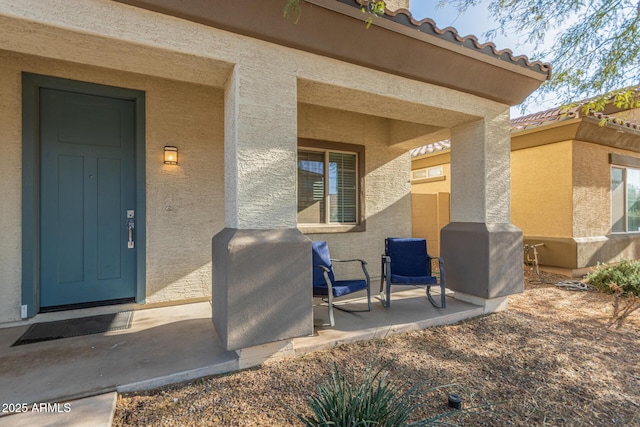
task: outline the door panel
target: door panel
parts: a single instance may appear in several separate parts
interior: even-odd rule
[[[80,282],[84,280],[84,219],[83,210],[75,207],[82,206],[84,198],[83,178],[84,174],[84,158],[77,156],[63,156],[58,156],[58,183],[57,187],[58,199],[55,207],[58,213],[56,220],[57,224],[48,224],[42,228],[52,235],[50,239],[64,244],[55,253],[57,268],[57,280],[60,284],[75,282]]]
[[[98,263],[97,270],[98,280],[115,279],[121,277],[121,266],[119,261],[122,256],[123,243],[119,232],[121,225],[121,220],[123,209],[120,198],[121,178],[121,161],[117,159],[98,159],[97,190],[97,217],[98,225],[97,229],[98,235],[97,259]]]
[[[135,207],[135,164],[134,153],[135,131],[135,106],[133,101],[48,89],[40,89],[40,142],[41,146],[40,219],[40,307],[94,302],[135,297],[136,250],[127,248],[128,235],[126,211]]]

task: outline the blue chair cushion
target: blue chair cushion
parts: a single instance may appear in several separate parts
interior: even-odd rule
[[[366,290],[367,285],[365,280],[341,280],[337,281],[334,281],[333,288],[333,296],[337,297],[358,291],[362,290]],[[313,296],[328,296],[328,287],[325,285],[321,285],[317,286],[314,282],[313,291]]]
[[[411,277],[420,277],[431,276],[431,266],[427,252],[426,240],[417,238],[386,238],[386,253],[391,259],[391,271],[392,275]]]
[[[437,277],[433,276],[406,276],[391,274],[390,282],[393,284],[410,284],[433,285],[437,285]]]
[[[323,266],[330,269],[329,273],[329,277],[332,282],[335,282],[334,273],[330,257],[328,246],[326,241],[314,241],[312,244],[312,266]],[[313,267],[313,284],[314,288],[317,286],[326,286],[326,283],[323,270],[322,268]]]

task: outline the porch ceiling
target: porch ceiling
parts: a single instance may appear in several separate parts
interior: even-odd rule
[[[110,68],[157,77],[223,88],[233,69],[233,64],[192,54],[163,49],[143,44],[132,43],[128,41],[104,37],[99,35],[71,30],[60,26],[50,25],[0,14],[0,48],[4,50],[101,67]]]
[[[439,107],[415,103],[401,99],[309,80],[298,79],[298,102],[306,104],[315,105],[340,111],[348,111],[376,117],[387,121],[389,133],[389,145],[398,145],[409,149],[451,137],[449,128],[478,120],[478,116],[468,114]]]
[[[435,131],[443,128],[447,128],[477,120],[478,116],[472,115],[450,110],[443,107],[437,107],[414,103],[389,96],[385,96],[349,88],[336,86],[324,83],[300,79],[298,79],[298,101],[305,103],[354,112],[390,119],[424,125],[426,131]]]

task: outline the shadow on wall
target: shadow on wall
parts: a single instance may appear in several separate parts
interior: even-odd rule
[[[613,235],[582,238],[562,238],[538,236],[524,237],[524,243],[529,244],[535,244],[544,243],[538,249],[540,265],[571,269],[581,269],[594,267],[601,263],[613,263],[625,258],[634,259],[640,258],[640,235],[630,234]]]
[[[601,263],[614,263],[626,258],[631,259],[640,259],[640,235],[634,234],[626,234],[624,235],[613,235],[607,236],[602,239],[596,239],[583,243],[578,242],[578,260],[587,259],[582,267],[594,267]]]
[[[225,267],[224,275],[214,272],[215,280],[213,292],[222,290],[225,294],[226,304],[221,304],[213,294],[214,324],[226,330],[218,331],[231,348],[240,348],[312,333],[311,252],[311,245],[306,238],[294,230],[227,230],[213,238],[213,250],[228,248],[228,254],[221,254],[214,262],[214,268],[221,264]],[[228,310],[227,316],[216,316],[215,309]],[[302,266],[302,260],[308,260]]]

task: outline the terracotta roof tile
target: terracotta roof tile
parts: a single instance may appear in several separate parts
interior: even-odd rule
[[[592,97],[579,101],[568,107],[556,107],[546,110],[523,116],[510,120],[511,130],[522,130],[550,123],[587,115],[594,116],[599,115],[614,119],[613,117],[604,115],[603,113],[595,113],[591,110],[585,113],[583,110],[585,104],[600,97],[597,97]],[[638,94],[640,94],[640,86],[625,89],[633,89]],[[612,123],[620,122],[619,118]]]
[[[440,29],[432,19],[428,18],[420,20],[416,20],[408,9],[400,9],[395,11],[385,10],[384,17],[400,24],[414,28],[423,33],[432,35],[441,39],[449,41],[477,51],[533,70],[547,75],[548,80],[551,76],[551,64],[538,61],[531,62],[526,55],[514,55],[510,49],[498,50],[493,42],[480,43],[474,35],[461,36],[455,28],[451,27]],[[360,7],[360,4],[368,4],[368,0],[337,0],[353,6]]]
[[[581,108],[583,104],[578,105],[578,106],[566,109],[560,108],[555,108],[512,119],[510,121],[512,131],[518,129],[520,130],[555,122],[580,116]]]
[[[640,130],[640,124],[626,120],[622,118],[607,115],[601,112],[595,112],[592,110],[586,115],[595,118],[602,121],[603,120],[609,123],[637,130]]]
[[[417,157],[423,155],[441,151],[449,149],[451,145],[450,140],[445,140],[433,143],[419,147],[410,150],[411,153],[411,157]]]

